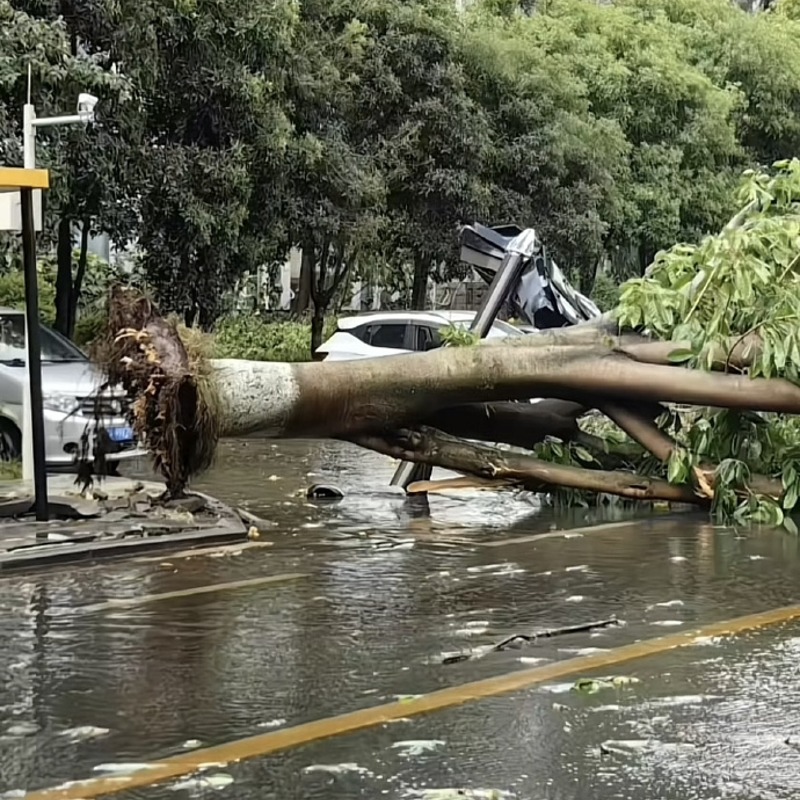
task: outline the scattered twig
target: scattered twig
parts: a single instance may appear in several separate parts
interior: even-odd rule
[[[516,643],[520,645],[534,643],[539,639],[584,632],[589,632],[593,630],[619,625],[620,623],[616,615],[607,619],[557,628],[546,629],[529,634],[515,634],[507,637],[489,649],[479,655],[485,655],[486,653],[502,651],[511,647]],[[444,658],[442,664],[448,664],[458,663],[480,657],[475,654],[459,654]]]

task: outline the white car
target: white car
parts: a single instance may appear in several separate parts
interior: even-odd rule
[[[113,468],[120,462],[145,455],[125,417],[129,402],[121,390],[107,392],[98,397],[97,392],[104,379],[83,352],[67,339],[45,325],[40,325],[45,456],[49,468],[72,468],[75,454],[80,452],[83,432],[89,432],[90,447],[101,426],[106,438],[106,458]],[[26,364],[25,320],[23,312],[8,308],[0,308],[0,461],[17,461],[22,455],[22,418],[24,386],[27,379]],[[98,427],[96,417],[101,420]]]
[[[335,333],[317,349],[317,353],[323,355],[325,361],[340,361],[427,351],[440,347],[443,343],[439,332],[441,328],[451,326],[468,329],[477,312],[465,311],[438,310],[434,311],[397,311],[373,312],[340,318]],[[486,338],[500,338],[524,336],[523,332],[507,322],[496,319]]]

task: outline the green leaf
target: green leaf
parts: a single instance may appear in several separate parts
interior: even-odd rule
[[[668,360],[673,363],[683,363],[692,359],[696,355],[693,351],[686,349],[676,349],[669,353]]]

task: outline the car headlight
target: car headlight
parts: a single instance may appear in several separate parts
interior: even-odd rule
[[[78,411],[80,406],[78,399],[73,395],[58,393],[45,393],[43,396],[43,407],[52,410],[68,414]]]

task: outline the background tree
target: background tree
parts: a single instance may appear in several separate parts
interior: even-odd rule
[[[464,28],[452,0],[417,0],[402,4],[388,1],[352,3],[353,12],[366,27],[369,38],[369,57],[365,59],[357,101],[358,136],[374,154],[386,182],[388,225],[385,239],[386,259],[396,272],[412,266],[411,308],[425,307],[429,274],[434,272],[439,280],[449,277],[458,263],[458,231],[461,224],[487,218],[492,196],[483,176],[490,143],[489,117],[470,94],[459,50]]]
[[[358,129],[363,123],[358,100],[366,61],[370,58],[371,38],[368,26],[356,17],[351,3],[314,1],[303,3],[297,45],[290,69],[287,92],[292,132],[286,152],[287,168],[292,182],[285,186],[283,213],[292,244],[303,250],[300,280],[294,312],[301,313],[312,307],[312,352],[321,344],[325,312],[344,285],[350,270],[360,258],[377,253],[379,237],[385,223],[385,185],[375,156]]]

